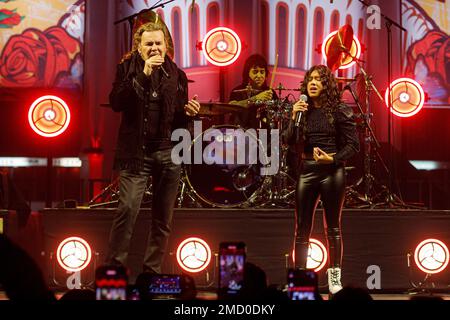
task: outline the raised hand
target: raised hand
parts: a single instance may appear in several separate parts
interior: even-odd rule
[[[158,55],[153,55],[145,61],[144,69],[143,71],[146,76],[150,76],[153,71],[154,70],[158,68],[164,63],[164,59],[162,56]]]
[[[187,102],[189,103],[185,105],[184,109],[186,113],[186,115],[193,117],[193,116],[197,115],[200,109],[200,104],[197,100],[198,96],[196,95],[194,95],[193,99],[192,99]]]
[[[296,118],[297,112],[303,112],[307,111],[308,103],[302,100],[298,100],[293,106],[292,115],[292,120],[295,120]]]

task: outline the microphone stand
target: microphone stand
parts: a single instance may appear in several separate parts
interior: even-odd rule
[[[389,208],[420,208],[420,207],[408,205],[401,199],[393,193],[394,185],[394,179],[395,175],[394,170],[394,164],[395,160],[394,155],[394,150],[391,139],[392,133],[392,96],[391,92],[392,72],[392,24],[402,31],[406,32],[408,31],[395,21],[380,12],[379,11],[380,16],[384,18],[387,32],[387,72],[388,80],[387,78],[388,102],[388,143],[390,162],[389,160],[388,183],[388,188],[387,186],[385,201],[377,206],[386,206]],[[358,1],[368,8],[370,4],[363,0]]]
[[[353,59],[359,68],[361,73],[364,77],[366,94],[366,112],[363,111],[359,99],[352,89],[350,85],[346,85],[342,90],[348,90],[351,94],[358,108],[364,123],[364,159],[363,176],[352,186],[348,187],[348,191],[351,197],[355,197],[358,201],[364,204],[356,208],[372,208],[375,206],[374,201],[379,195],[373,195],[373,183],[377,181],[371,173],[372,165],[372,143],[375,143],[375,152],[384,170],[389,177],[390,173],[382,157],[378,151],[381,147],[370,124],[372,116],[370,105],[370,92],[373,90],[382,103],[384,103],[382,96],[372,81],[372,77],[368,74],[362,65],[363,60],[355,58],[351,53],[342,43],[340,49]],[[364,182],[364,195],[360,195],[355,189]],[[380,188],[384,193],[388,188],[381,184]]]
[[[389,171],[378,150],[381,147],[370,124],[372,113],[370,113],[369,100],[370,87],[367,80],[366,83],[366,114],[363,110],[358,97],[354,92],[350,85],[346,85],[343,89],[350,92],[358,108],[364,125],[364,165],[363,176],[353,185],[347,188],[350,195],[356,197],[358,201],[362,202],[364,204],[356,208],[373,208],[375,199],[377,198],[377,195],[373,195],[373,185],[376,181],[375,177],[371,174],[372,158],[372,143],[375,143],[375,152],[382,166],[388,175]],[[355,189],[360,185],[364,182],[364,194],[360,195]],[[382,190],[386,190],[386,186],[381,186]],[[370,81],[370,78],[366,79]]]

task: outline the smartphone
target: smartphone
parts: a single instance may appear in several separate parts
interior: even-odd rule
[[[101,266],[96,270],[95,277],[95,284],[96,300],[127,300],[128,277],[128,273],[126,268],[122,266]]]
[[[182,274],[156,274],[144,273],[139,275],[136,281],[136,287],[138,288],[141,300],[166,299],[194,299],[196,296],[196,291],[194,279],[188,275]]]
[[[182,287],[181,282],[182,280],[180,275],[175,275],[166,274],[162,275],[156,275],[152,276],[150,282],[148,286],[148,294],[152,296],[170,296],[177,297],[181,295],[182,291]]]
[[[224,242],[220,244],[219,251],[219,283],[218,294],[219,298],[224,298],[237,296],[240,292],[242,288],[244,279],[244,267],[246,260],[246,247],[244,242]]]
[[[318,278],[317,273],[311,270],[289,269],[287,279],[288,286],[287,291],[288,295],[291,300],[316,300],[318,296]]]

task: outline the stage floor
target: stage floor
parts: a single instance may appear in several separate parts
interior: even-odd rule
[[[411,268],[408,267],[408,254],[413,254],[416,247],[423,239],[436,238],[450,246],[450,210],[367,210],[345,209],[342,216],[343,239],[344,243],[343,272],[343,284],[366,288],[373,271],[378,269],[378,287],[373,294],[393,293],[401,295],[381,295],[382,299],[404,299],[409,297],[402,294],[413,287],[411,282],[416,284],[424,279],[424,274],[418,270],[414,263],[414,259],[410,257]],[[244,241],[247,246],[247,261],[254,263],[266,272],[269,284],[282,286],[286,281],[286,268],[290,266],[289,255],[292,249],[294,230],[294,209],[229,209],[203,208],[201,209],[175,209],[173,228],[163,269],[164,273],[182,273],[175,259],[176,248],[187,237],[195,236],[204,239],[210,246],[214,256],[210,265],[204,272],[194,277],[198,289],[209,290],[216,287],[217,281],[216,260],[220,241]],[[51,283],[55,277],[61,282],[68,276],[61,273],[55,274],[54,262],[49,257],[53,254],[61,241],[70,236],[78,236],[87,240],[95,254],[95,263],[85,271],[83,276],[86,282],[93,281],[94,266],[102,263],[106,253],[110,229],[115,209],[98,209],[79,208],[75,209],[45,209],[34,215],[36,227],[33,234],[26,235],[45,274]],[[142,209],[136,224],[136,228],[131,244],[128,266],[131,272],[130,279],[131,284],[141,271],[143,253],[145,248],[152,210]],[[323,227],[322,210],[316,212],[312,237],[326,243]],[[448,269],[432,277],[437,288],[449,293],[450,275]],[[319,273],[319,285],[323,293],[326,286],[325,267]],[[14,233],[14,223],[7,223],[7,234]]]

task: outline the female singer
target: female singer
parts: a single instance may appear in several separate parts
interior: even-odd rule
[[[296,218],[294,267],[306,269],[309,240],[312,229],[314,213],[319,200],[322,200],[324,211],[324,228],[327,237],[329,257],[328,281],[330,294],[334,294],[342,289],[341,278],[341,264],[343,248],[341,234],[341,215],[345,194],[345,174],[344,165],[346,161],[359,151],[359,142],[354,119],[352,109],[342,102],[336,80],[330,69],[322,65],[317,65],[308,70],[301,85],[301,91],[307,95],[307,102],[300,100],[293,105],[292,118],[286,132],[286,137],[289,143],[301,143],[303,148],[302,159],[302,170],[297,182],[296,197]]]

